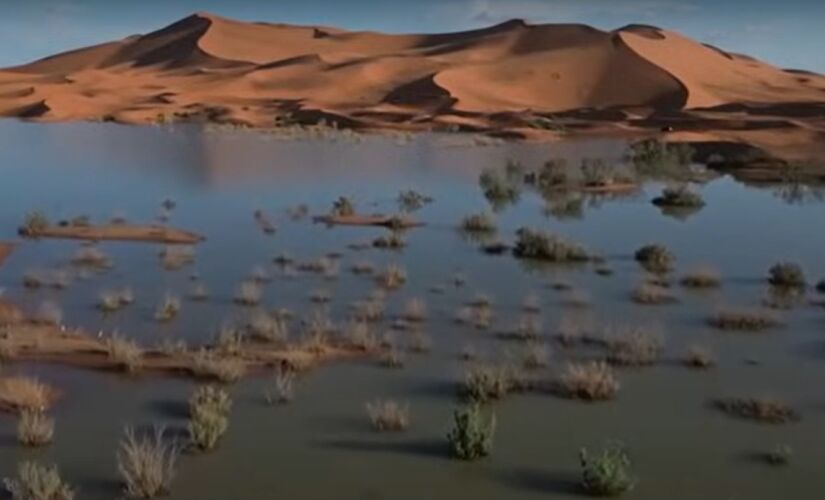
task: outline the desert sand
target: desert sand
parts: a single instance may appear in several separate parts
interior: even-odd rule
[[[788,162],[807,164],[825,156],[825,76],[802,71],[781,69],[743,55],[729,53],[663,29],[638,24],[606,32],[582,25],[532,25],[516,20],[483,29],[459,33],[402,35],[347,31],[328,27],[239,22],[200,12],[152,33],[64,53],[25,65],[0,70],[0,115],[40,121],[93,120],[139,123],[203,121],[262,127],[289,124],[315,124],[322,120],[338,126],[365,129],[435,130],[458,129],[512,138],[553,139],[565,134],[667,135],[666,139],[712,146],[721,144],[739,155],[746,145]]]

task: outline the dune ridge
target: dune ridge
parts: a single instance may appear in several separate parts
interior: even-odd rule
[[[0,70],[0,115],[41,121],[96,120],[141,123],[176,120],[209,121],[268,127],[286,116],[290,122],[310,123],[321,118],[345,126],[369,128],[437,129],[448,126],[515,137],[551,136],[546,126],[535,126],[539,118],[559,120],[573,131],[659,131],[664,125],[692,132],[715,131],[716,137],[745,138],[755,129],[766,130],[766,117],[777,119],[777,128],[795,127],[815,141],[823,139],[825,76],[803,71],[783,70],[760,61],[697,42],[672,31],[644,25],[632,25],[607,32],[583,25],[532,25],[518,19],[482,29],[456,33],[399,35],[365,31],[348,31],[330,27],[241,22],[206,13],[197,13],[154,32],[60,54],[27,64]]]

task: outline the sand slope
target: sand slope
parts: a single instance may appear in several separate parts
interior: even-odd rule
[[[825,78],[821,75],[783,70],[744,56],[730,54],[666,30],[638,25],[607,32],[581,25],[530,25],[518,20],[474,31],[431,35],[393,35],[370,32],[352,32],[326,27],[239,22],[200,12],[153,33],[60,54],[22,66],[0,70],[0,116],[13,116],[36,120],[110,120],[133,123],[188,119],[241,123],[253,126],[271,126],[278,115],[309,122],[324,116],[350,126],[427,128],[449,123],[466,123],[484,131],[528,130],[535,116],[565,116],[600,125],[610,122],[623,130],[658,127],[657,117],[690,117],[689,123],[712,124],[717,111],[731,130],[731,115],[741,119],[743,133],[753,129],[753,114],[785,117],[804,118],[808,132],[821,139]],[[800,117],[800,109],[813,111],[813,116]]]

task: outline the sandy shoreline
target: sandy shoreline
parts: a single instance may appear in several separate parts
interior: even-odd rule
[[[88,226],[51,226],[34,229],[22,227],[18,230],[21,236],[29,238],[79,239],[89,241],[115,240],[120,241],[138,241],[188,245],[199,243],[204,237],[192,232],[173,228],[167,226],[115,224],[110,225]],[[0,246],[0,256],[2,256],[2,250]]]

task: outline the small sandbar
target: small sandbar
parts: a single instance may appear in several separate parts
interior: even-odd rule
[[[423,226],[424,224],[407,217],[395,215],[390,216],[378,214],[370,215],[360,215],[356,214],[350,215],[344,215],[328,214],[326,215],[316,216],[312,219],[317,223],[323,223],[331,225],[372,226],[377,226],[393,228],[410,228]]]
[[[19,234],[25,238],[38,238],[75,239],[94,241],[107,240],[155,242],[169,244],[194,244],[204,241],[204,237],[196,233],[165,226],[148,225],[109,224],[108,225],[70,226],[49,226],[40,228],[20,227]]]
[[[14,245],[10,243],[0,242],[0,266],[2,266],[6,260],[14,250]]]

